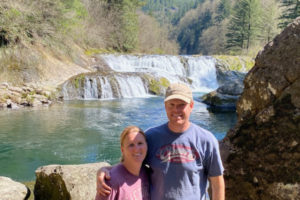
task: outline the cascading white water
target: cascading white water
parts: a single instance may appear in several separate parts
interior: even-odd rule
[[[177,82],[188,82],[187,79],[188,77],[192,81],[191,86],[194,91],[208,92],[214,90],[218,87],[217,79],[216,78],[215,59],[209,56],[178,56],[156,55],[135,56],[129,55],[112,55],[103,55],[101,56],[110,67],[112,69],[119,72],[146,72],[150,73],[156,77],[163,77],[167,79],[172,83]],[[182,61],[182,60],[186,60],[186,67]]]
[[[158,73],[162,72],[166,72],[169,74],[173,75],[186,76],[186,72],[184,68],[182,63],[180,61],[179,57],[175,56],[152,55],[143,56],[121,55],[112,55],[108,54],[110,55],[103,55],[101,56],[105,61],[114,71],[123,72],[158,72]]]
[[[113,97],[113,92],[109,81],[107,77],[99,77],[101,88],[101,93],[100,98],[103,99],[112,99]]]
[[[68,89],[67,84],[68,86],[68,81],[64,83],[62,87],[62,92],[64,100],[70,100]]]
[[[86,75],[83,84],[83,88],[74,87],[72,84],[64,84],[63,89],[64,99],[71,99],[77,98],[82,99],[104,99],[136,97],[144,97],[149,96],[148,91],[148,84],[143,81],[140,74],[146,74],[158,80],[161,78],[166,78],[170,83],[183,82],[190,85],[193,91],[208,92],[214,90],[218,87],[216,76],[215,59],[209,56],[181,56],[159,55],[147,55],[143,56],[123,55],[114,55],[108,54],[106,55],[99,55],[115,73],[112,72],[107,78],[106,75]]]
[[[209,56],[201,56],[197,57],[187,56],[183,56],[188,59],[187,60],[188,64],[187,75],[193,81],[191,85],[192,89],[195,90],[203,92],[208,92],[210,91],[218,88],[218,85],[216,76],[216,72],[215,63],[216,63],[215,59]]]
[[[98,91],[96,78],[90,78],[86,77],[85,79],[84,90],[84,99],[98,99]]]
[[[147,94],[147,90],[144,86],[143,82],[141,78],[137,76],[128,76],[130,77],[115,76],[116,79],[119,85],[121,96],[126,98],[131,97],[141,97],[150,96]]]

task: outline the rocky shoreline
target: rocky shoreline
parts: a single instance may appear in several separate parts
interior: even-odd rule
[[[5,108],[13,109],[17,109],[26,107],[30,107],[47,106],[51,105],[53,102],[60,101],[60,97],[56,94],[58,94],[56,90],[54,89],[47,89],[40,87],[36,85],[29,84],[25,84],[22,86],[13,86],[6,82],[2,82],[1,84],[0,82],[0,109],[7,109]]]
[[[0,194],[1,200],[26,200],[30,199],[41,200],[65,200],[69,199],[76,200],[94,200],[96,193],[96,178],[97,172],[100,168],[105,166],[109,166],[109,164],[105,162],[101,162],[97,163],[93,163],[76,165],[55,165],[41,166],[35,171],[36,177],[33,190],[29,188],[22,183],[13,180],[7,177],[0,176]]]

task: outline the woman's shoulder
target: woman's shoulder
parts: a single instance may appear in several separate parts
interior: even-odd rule
[[[110,177],[111,177],[109,181],[108,180],[108,184],[112,187],[119,187],[120,183],[120,179],[122,179],[122,176],[123,178],[125,172],[124,171],[124,166],[120,163],[112,167],[112,169],[110,171]]]

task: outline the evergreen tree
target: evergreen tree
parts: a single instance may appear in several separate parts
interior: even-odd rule
[[[123,50],[129,52],[133,50],[137,47],[138,43],[138,17],[136,11],[139,5],[139,0],[123,0],[122,5],[122,14],[121,18],[122,28],[121,32],[124,37],[123,46]]]
[[[231,12],[231,0],[221,0],[218,5],[217,10],[217,15],[215,19],[216,23],[219,23],[226,18],[228,18],[230,16]]]
[[[300,16],[300,0],[282,0],[282,5],[280,6],[284,8],[284,10],[280,18],[282,21],[279,25],[280,28],[284,28],[295,19],[299,16]]]
[[[234,9],[234,13],[229,23],[228,32],[226,35],[228,39],[227,40],[227,46],[226,44],[227,49],[234,50],[234,51],[244,49],[249,49],[249,48],[253,41],[254,41],[258,38],[259,25],[261,22],[260,13],[261,15],[259,0],[240,0],[236,2]]]
[[[262,3],[262,8],[264,11],[262,14],[262,22],[260,25],[260,39],[262,44],[265,44],[273,39],[274,36],[280,32],[278,31],[280,31],[278,27],[280,11],[279,6],[279,2],[278,4],[277,0],[264,0]]]

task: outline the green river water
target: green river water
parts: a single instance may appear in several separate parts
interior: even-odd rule
[[[67,101],[61,104],[56,104],[50,107],[21,109],[17,110],[0,110],[0,176],[6,176],[19,181],[27,181],[35,179],[34,171],[40,166],[52,164],[79,164],[105,161],[113,164],[118,162],[120,157],[119,144],[119,135],[125,126],[130,125],[135,125],[140,126],[144,130],[150,127],[159,125],[166,122],[167,118],[164,110],[163,97],[150,97],[148,98],[142,98],[122,99],[98,101]],[[236,121],[236,113],[219,113],[217,114],[208,112],[205,105],[196,101],[194,109],[191,117],[191,121],[211,131],[219,140],[223,138],[228,130],[233,127]],[[195,94],[195,98],[199,98],[200,94]]]

